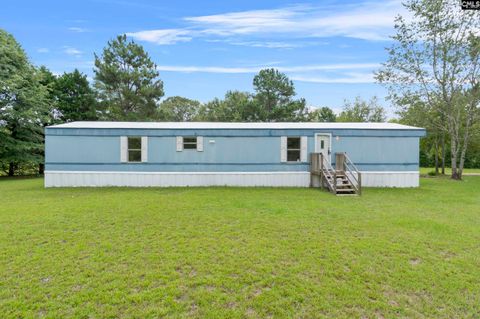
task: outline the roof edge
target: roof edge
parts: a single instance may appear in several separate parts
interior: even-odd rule
[[[371,130],[412,130],[425,131],[425,128],[411,126],[395,123],[383,122],[385,123],[370,122],[366,123],[358,122],[127,122],[105,121],[77,121],[47,126],[46,129],[160,129],[164,130],[179,129],[284,129],[348,129]]]

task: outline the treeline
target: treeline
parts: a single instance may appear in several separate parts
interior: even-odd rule
[[[480,34],[480,12],[462,10],[457,0],[408,0],[403,3],[410,14],[408,18],[397,16],[395,23],[396,34],[392,37],[395,42],[387,49],[388,58],[375,77],[388,88],[390,100],[398,107],[401,122],[426,128],[429,136],[421,141],[421,158],[423,164],[434,165],[437,173],[444,172],[445,165],[452,167],[452,179],[462,179],[463,167],[480,167]]]
[[[263,122],[304,121],[327,122],[386,122],[386,113],[376,97],[366,101],[359,97],[351,101],[345,101],[342,110],[338,115],[329,107],[308,107],[305,99],[297,97],[293,82],[284,74],[275,69],[263,69],[252,78],[252,92],[233,90],[227,92],[223,98],[217,98],[205,103],[179,96],[164,98],[164,87],[156,66],[142,46],[122,35],[108,42],[102,52],[94,55],[94,77],[92,83],[78,70],[54,76],[45,66],[36,67],[29,60],[24,51],[12,35],[0,29],[0,174],[42,173],[44,160],[44,126],[63,122],[93,120],[130,121],[194,121]],[[461,178],[463,167],[480,167],[480,109],[480,41],[473,31],[480,29],[478,13],[457,15],[452,1],[448,0],[431,3],[425,0],[409,0],[405,5],[415,19],[406,21],[401,17],[397,18],[395,42],[388,51],[390,57],[375,77],[388,87],[392,103],[398,106],[398,122],[427,128],[428,136],[420,141],[420,166],[435,166],[439,173],[445,165],[454,168],[452,178]]]
[[[94,79],[92,84],[88,81],[87,76],[76,70],[56,76],[44,66],[36,67],[30,62],[20,44],[6,31],[0,29],[0,170],[5,174],[11,175],[20,174],[43,173],[44,165],[44,126],[74,121],[104,120],[119,121],[225,121],[230,122],[317,121],[321,122],[344,121],[385,121],[385,112],[376,98],[366,102],[358,98],[353,102],[346,102],[344,110],[338,117],[329,107],[315,108],[308,107],[304,98],[297,98],[293,82],[284,74],[274,69],[261,70],[253,79],[253,93],[237,91],[228,91],[222,99],[217,98],[209,102],[204,103],[178,96],[161,99],[164,95],[163,83],[155,64],[141,45],[127,39],[123,34],[108,43],[100,55],[95,54]]]

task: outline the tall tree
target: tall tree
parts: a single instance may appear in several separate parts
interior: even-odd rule
[[[378,98],[374,96],[368,101],[363,100],[362,98],[357,96],[353,102],[346,100],[344,104],[343,110],[337,118],[337,121],[342,122],[385,122],[386,120],[385,110],[379,103]]]
[[[8,166],[8,175],[13,175],[20,164],[40,164],[43,160],[43,128],[42,124],[48,122],[48,89],[41,84],[42,74],[31,65],[24,51],[11,34],[0,29],[0,148],[0,162]]]
[[[308,113],[308,117],[309,121],[316,122],[335,122],[337,117],[336,115],[331,108],[327,107],[321,107],[313,110]]]
[[[142,46],[132,41],[127,41],[126,35],[120,35],[116,39],[109,41],[101,56],[95,55],[95,86],[99,93],[99,97],[106,106],[107,112],[112,119],[121,120],[149,120],[156,115],[158,103],[160,99],[164,94],[163,83],[159,78],[159,73],[156,66]]]
[[[178,122],[193,121],[197,119],[201,103],[198,101],[178,96],[174,96],[168,98],[161,102],[159,109],[159,114],[158,116],[161,121],[171,121]]]
[[[65,73],[57,78],[53,87],[54,93],[56,100],[56,108],[59,112],[60,119],[65,122],[77,121],[94,120],[98,119],[100,110],[97,110],[97,103],[95,94],[88,81],[87,76],[75,69],[73,72]]]
[[[415,96],[441,115],[443,129],[450,136],[450,146],[452,173],[452,179],[461,179],[466,154],[473,127],[478,120],[479,115],[480,51],[478,32],[480,28],[480,11],[461,11],[459,1],[453,0],[410,0],[403,4],[412,15],[407,19],[401,16],[396,17],[394,44],[387,49],[389,57],[375,77],[378,81],[386,85],[389,90],[391,100],[401,108],[410,107],[397,102],[407,97]]]
[[[275,69],[263,69],[254,77],[253,84],[255,91],[255,102],[257,106],[257,120],[266,121],[301,121],[306,119],[307,111],[306,104],[304,99],[295,100],[292,98],[296,95],[293,82],[284,74]]]

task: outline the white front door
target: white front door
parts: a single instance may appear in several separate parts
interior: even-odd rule
[[[320,153],[322,153],[324,157],[328,159],[329,162],[331,162],[330,156],[331,150],[331,136],[326,134],[316,134],[315,143],[315,152]]]

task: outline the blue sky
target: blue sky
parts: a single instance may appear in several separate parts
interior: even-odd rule
[[[13,34],[24,48],[34,64],[45,65],[57,74],[77,68],[93,78],[93,52],[99,53],[111,38],[124,33],[145,47],[159,68],[167,96],[179,95],[204,101],[223,96],[226,91],[232,89],[252,91],[252,78],[261,68],[270,67],[278,68],[294,80],[298,96],[305,97],[309,106],[329,106],[338,111],[345,99],[352,99],[357,95],[367,98],[377,94],[388,108],[388,102],[383,100],[386,94],[384,88],[374,82],[372,74],[386,58],[385,47],[391,45],[388,36],[392,34],[394,15],[404,12],[399,1],[311,1],[299,2],[279,0],[275,1],[189,1],[185,0],[167,1],[88,0],[80,1],[16,1],[3,2],[0,14],[0,27]]]

